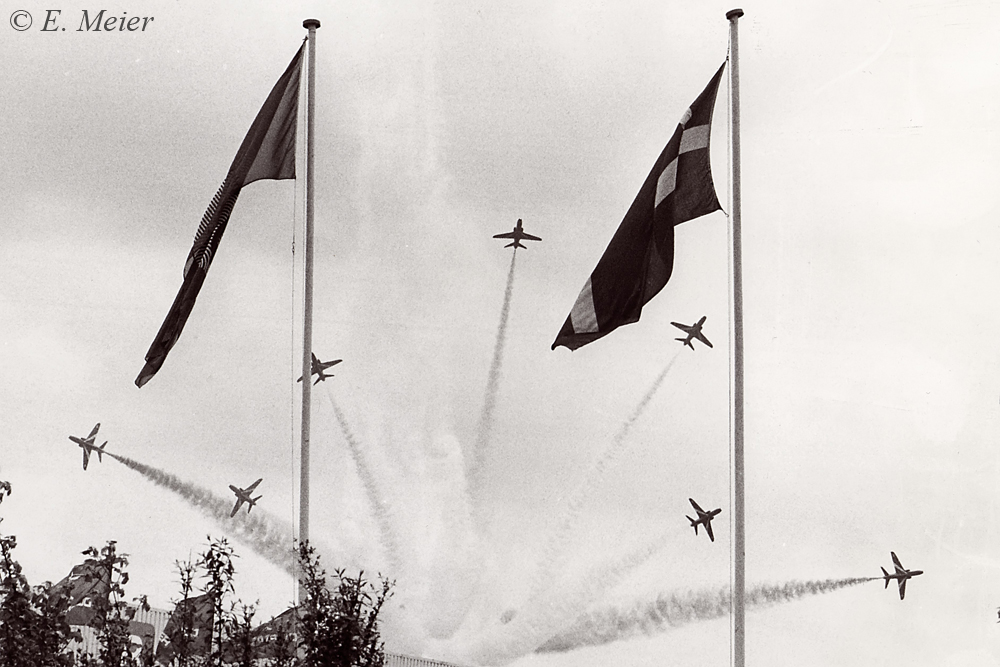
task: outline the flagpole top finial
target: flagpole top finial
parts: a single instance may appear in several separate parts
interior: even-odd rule
[[[731,21],[740,18],[745,14],[741,8],[736,8],[731,10],[726,13],[726,18]]]
[[[305,29],[312,30],[320,28],[320,21],[317,19],[307,19],[303,21],[303,26]]]

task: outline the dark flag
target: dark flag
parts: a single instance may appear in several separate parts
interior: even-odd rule
[[[190,314],[224,232],[233,208],[243,186],[262,179],[295,179],[295,157],[296,129],[302,49],[300,48],[264,103],[242,143],[223,183],[202,218],[184,268],[182,285],[167,315],[145,357],[146,362],[134,383],[140,388],[158,372],[170,350],[177,341]]]
[[[89,625],[97,614],[96,608],[106,603],[110,592],[110,584],[109,573],[106,569],[101,568],[95,559],[87,559],[84,563],[74,566],[67,576],[53,586],[53,592],[66,595],[68,604],[67,617],[67,623],[71,625]]]
[[[253,630],[253,643],[256,648],[258,656],[272,660],[277,660],[296,656],[299,643],[299,624],[301,623],[302,613],[299,607],[292,607],[269,621],[262,624]]]
[[[705,89],[684,114],[676,130],[659,157],[578,298],[552,346],[564,346],[574,350],[609,333],[618,327],[638,321],[643,306],[658,293],[669,280],[673,267],[674,245],[674,226],[720,209],[710,170],[709,142],[712,116],[719,83],[725,66],[725,62]]]
[[[209,655],[212,648],[212,636],[214,613],[213,599],[208,593],[199,596],[188,598],[177,603],[160,637],[156,655],[156,662],[160,664],[171,664],[176,656],[184,657]]]

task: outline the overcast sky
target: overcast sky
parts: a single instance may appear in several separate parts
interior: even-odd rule
[[[728,218],[720,211],[677,228],[675,275],[634,324],[577,351],[549,347],[643,180],[686,109],[728,55],[728,4],[713,2],[292,2],[282,3],[146,1],[106,7],[109,14],[154,18],[141,33],[77,31],[85,5],[62,5],[58,32],[40,32],[48,5],[29,0],[2,10],[0,146],[0,476],[15,488],[2,507],[3,533],[18,535],[17,554],[31,582],[63,578],[86,547],[114,539],[131,557],[129,591],[165,608],[179,594],[172,563],[204,548],[207,535],[231,537],[239,554],[237,592],[265,618],[284,610],[294,595],[293,579],[222,522],[108,457],[81,471],[80,450],[66,438],[102,424],[97,443],[231,500],[228,485],[263,479],[257,513],[279,529],[297,517],[296,444],[302,182],[263,180],[244,189],[187,328],[158,375],[140,390],[132,383],[178,288],[193,235],[258,109],[304,37],[303,18],[318,17],[314,351],[343,361],[314,393],[312,536],[328,566],[384,572],[398,582],[383,625],[387,649],[462,662],[509,662],[530,667],[727,663],[730,625],[722,617],[567,653],[530,654],[588,610],[650,603],[660,594],[721,589],[730,577]],[[748,663],[774,665],[994,665],[1000,657],[1000,550],[997,514],[1000,317],[991,302],[997,290],[1000,70],[996,39],[1000,5],[983,1],[746,2],[740,26],[746,363],[747,584],[876,576],[891,552],[925,574],[909,583],[905,601],[876,581],[748,613]],[[518,220],[543,241],[517,253],[495,393],[483,516],[470,512],[465,459],[478,439],[512,254],[492,237]],[[719,198],[728,212],[728,86],[723,84],[714,113],[712,161]],[[687,527],[688,498],[721,510],[713,544]],[[682,349],[670,322],[702,317],[715,348]],[[30,11],[33,27],[16,32],[8,16]],[[642,563],[628,559],[649,545],[656,547]]]

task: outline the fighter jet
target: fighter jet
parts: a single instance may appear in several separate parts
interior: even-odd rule
[[[107,442],[106,440],[99,448],[95,443],[95,437],[100,427],[100,423],[96,423],[89,435],[85,438],[81,438],[76,436],[69,436],[70,440],[78,444],[83,449],[83,470],[87,470],[91,453],[97,453],[99,462],[102,461],[102,455]]]
[[[687,334],[686,338],[676,338],[674,339],[689,347],[693,350],[692,340],[697,339],[709,347],[713,347],[711,343],[702,333],[701,328],[708,316],[703,316],[699,321],[692,325],[687,325],[676,322],[671,322],[672,325],[680,329]]]
[[[697,514],[698,518],[694,519],[689,516],[686,516],[691,523],[696,535],[698,534],[698,525],[701,524],[705,526],[706,531],[712,542],[714,542],[714,536],[711,524],[712,519],[721,512],[721,508],[707,512],[702,509],[694,500],[689,498],[690,502]]]
[[[230,484],[230,488],[236,495],[237,500],[231,514],[232,519],[245,501],[249,503],[248,510],[248,515],[252,508],[262,496],[251,498],[252,493],[262,480],[261,478],[245,489],[239,488]]]
[[[494,235],[493,238],[508,239],[513,239],[513,241],[503,247],[527,248],[519,242],[523,240],[541,241],[541,238],[525,233],[522,227],[522,220],[518,219],[515,227],[511,232]]]
[[[881,568],[885,582],[885,588],[888,589],[889,581],[893,579],[897,580],[899,592],[900,600],[904,600],[906,581],[910,578],[922,574],[924,571],[914,570],[908,570],[903,568],[894,552],[891,552],[891,556],[895,570],[894,574],[890,574],[883,568]]]
[[[324,381],[329,377],[335,377],[331,374],[328,375],[324,373],[324,370],[342,362],[342,360],[338,359],[326,362],[321,361],[316,357],[314,353],[311,353],[312,363],[311,375],[318,375],[318,379],[313,383],[317,385],[319,381]],[[300,376],[297,380],[297,382],[301,382],[304,378]]]

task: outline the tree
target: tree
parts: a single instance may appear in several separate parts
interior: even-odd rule
[[[393,583],[379,575],[380,588],[366,581],[362,570],[357,577],[349,577],[343,569],[336,569],[333,574],[337,585],[334,593],[329,590],[326,572],[321,568],[319,556],[307,542],[299,545],[298,557],[302,573],[301,583],[305,589],[300,626],[306,666],[311,667],[384,667],[384,647],[378,628],[378,616],[385,602],[390,597]]]
[[[135,606],[130,608],[125,599],[124,587],[128,580],[128,554],[118,553],[115,540],[109,540],[106,545],[99,550],[92,546],[85,550],[83,554],[90,557],[83,562],[90,566],[106,587],[106,592],[96,596],[92,601],[95,614],[92,624],[97,628],[100,647],[100,662],[105,667],[136,667],[136,661],[131,653],[131,641],[130,624],[138,608],[149,609],[145,596],[135,599]]]
[[[36,586],[30,586],[13,554],[17,544],[15,536],[0,535],[0,660],[5,667],[64,667],[72,664],[73,657],[67,646],[74,635],[66,619],[68,600],[64,591],[57,590],[49,582]],[[11,493],[11,484],[0,480],[0,502]]]
[[[190,559],[183,561],[175,561],[174,565],[178,573],[181,587],[181,599],[175,602],[174,610],[164,630],[166,641],[162,643],[157,656],[178,667],[191,667],[196,649],[194,639],[197,607],[192,596],[197,567]]]
[[[298,646],[300,607],[292,607],[254,630],[254,639],[256,650],[256,656],[260,663],[269,667],[298,667]]]
[[[257,648],[254,641],[255,638],[253,620],[256,610],[256,604],[247,605],[239,602],[239,612],[237,613],[237,603],[234,603],[227,619],[227,664],[237,667],[253,667],[257,658]]]
[[[210,663],[221,667],[223,663],[225,643],[229,617],[225,608],[225,599],[227,595],[234,593],[233,578],[235,571],[233,560],[236,556],[225,538],[213,539],[209,536],[210,545],[207,551],[201,555],[198,565],[205,569],[207,582],[203,590],[209,597],[213,607]]]
[[[276,629],[273,637],[268,640],[264,647],[268,654],[270,667],[292,667],[298,664],[298,657],[297,652],[298,642],[294,631],[290,632],[282,626]]]

